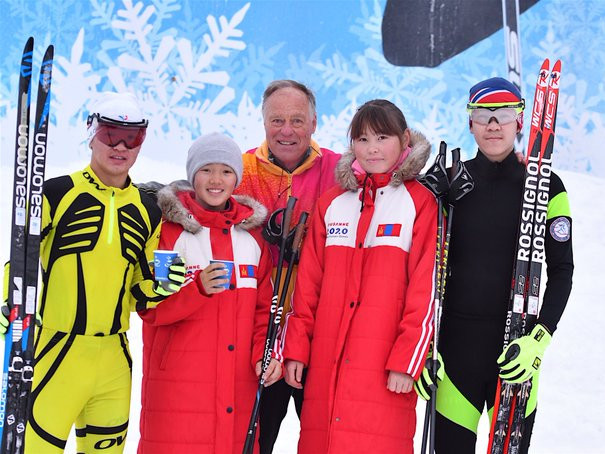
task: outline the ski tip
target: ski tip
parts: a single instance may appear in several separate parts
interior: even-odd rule
[[[45,62],[49,60],[52,60],[54,55],[54,44],[53,46],[52,44],[48,46],[46,50],[43,58],[43,62]]]
[[[32,72],[33,56],[33,45],[34,41],[32,36],[27,41],[27,42],[24,48],[21,60],[20,69],[20,91],[27,91],[29,94],[29,86]]]
[[[561,68],[561,61],[557,60],[551,71],[550,76],[549,86],[551,90],[557,90],[558,92],[560,82]]]
[[[550,62],[548,58],[546,58],[543,62],[540,69],[538,76],[537,87],[535,88],[542,87],[546,87],[547,85],[548,74],[550,73]]]

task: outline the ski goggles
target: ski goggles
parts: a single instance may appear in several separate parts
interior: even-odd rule
[[[504,103],[479,104],[471,103],[467,104],[467,110],[471,121],[483,125],[488,125],[490,121],[493,117],[501,125],[508,124],[518,120],[525,107],[524,100],[516,104]]]
[[[146,127],[126,127],[103,124],[99,124],[94,135],[100,142],[110,147],[115,147],[122,143],[128,148],[131,149],[138,147],[143,143],[146,135]]]
[[[144,120],[136,123],[121,122],[106,118],[96,114],[88,118],[88,123],[91,129],[91,140],[94,136],[102,143],[110,147],[115,147],[122,143],[129,149],[136,148],[142,144],[146,136],[146,132],[148,121]]]

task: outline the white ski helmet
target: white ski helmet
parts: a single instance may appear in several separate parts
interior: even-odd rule
[[[100,124],[105,124],[109,125],[130,128],[147,128],[148,124],[148,120],[144,118],[143,112],[136,98],[132,93],[126,92],[122,93],[110,92],[100,92],[97,102],[93,106],[87,119],[88,135],[88,141],[89,145],[95,135]]]

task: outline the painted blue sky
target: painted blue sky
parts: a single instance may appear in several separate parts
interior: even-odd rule
[[[319,126],[315,137],[321,144],[341,152],[346,146],[346,128],[356,106],[372,98],[389,98],[403,110],[411,126],[422,131],[436,147],[440,140],[462,148],[465,158],[475,154],[475,146],[467,127],[465,107],[468,88],[481,79],[506,73],[503,31],[497,32],[435,68],[397,67],[387,62],[382,54],[381,27],[384,0],[293,1],[159,0],[101,2],[97,0],[32,1],[0,0],[1,20],[4,39],[0,51],[0,158],[11,163],[18,62],[27,35],[36,38],[36,64],[48,43],[55,44],[55,60],[49,162],[67,160],[85,154],[83,121],[92,102],[105,90],[130,90],[141,98],[152,122],[145,152],[160,160],[166,147],[184,152],[198,134],[218,130],[233,136],[243,149],[255,146],[263,137],[259,106],[264,86],[275,78],[294,78],[307,84],[317,93]],[[523,89],[533,97],[533,84],[543,58],[562,58],[563,64],[554,167],[605,176],[605,159],[597,149],[605,140],[605,89],[602,81],[605,63],[605,27],[601,18],[605,16],[605,3],[600,1],[542,0],[520,16]],[[62,151],[53,156],[54,147]]]

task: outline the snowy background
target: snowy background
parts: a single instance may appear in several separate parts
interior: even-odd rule
[[[424,132],[434,145],[444,139],[451,147],[460,146],[466,159],[474,154],[473,137],[468,133],[465,106],[469,86],[486,77],[506,74],[502,30],[435,68],[395,67],[382,56],[381,24],[385,0],[301,0],[297,1],[157,0],[134,1],[66,0],[0,0],[0,23],[4,37],[0,52],[0,261],[8,259],[8,246],[18,66],[26,36],[35,36],[34,68],[38,68],[46,44],[55,44],[47,177],[69,173],[87,164],[89,155],[84,144],[84,122],[90,105],[100,91],[127,90],[137,93],[151,121],[147,140],[133,172],[134,181],[182,179],[186,152],[193,139],[203,132],[222,131],[233,137],[244,150],[258,145],[264,137],[260,109],[262,89],[275,78],[293,78],[308,84],[318,95],[318,128],[314,138],[323,146],[342,152],[345,146],[345,132],[356,106],[375,97],[390,99],[403,109],[411,126]],[[605,241],[599,227],[605,224],[605,215],[596,196],[605,193],[605,84],[605,0],[541,0],[520,16],[523,90],[531,98],[537,70],[544,57],[563,60],[554,165],[569,190],[574,219],[575,277],[571,300],[543,364],[539,410],[532,446],[535,453],[605,453],[599,445],[605,432],[605,387],[600,378],[604,369],[604,288],[599,260],[605,252]],[[133,316],[130,338],[135,367],[130,433],[126,453],[136,452],[140,383],[140,322]],[[298,431],[296,415],[290,411],[274,452],[294,454]],[[424,404],[418,404],[420,425]],[[484,440],[477,452],[484,452]]]

